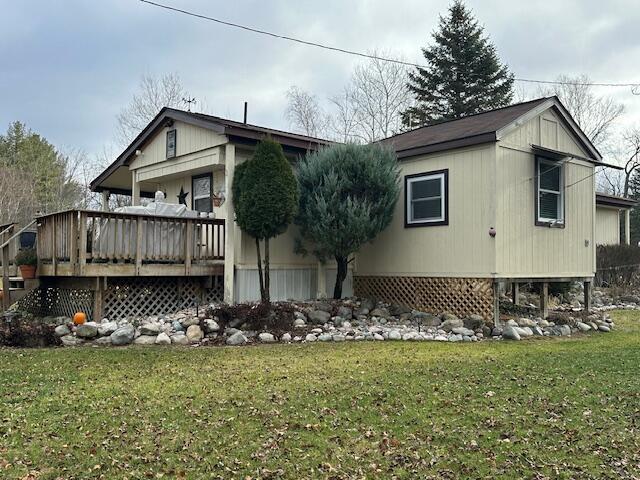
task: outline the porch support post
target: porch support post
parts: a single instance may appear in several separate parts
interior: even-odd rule
[[[540,313],[543,319],[549,318],[548,317],[548,282],[541,282],[540,289]]]
[[[225,237],[225,246],[224,250],[225,254],[224,263],[224,301],[229,304],[234,304],[235,250],[236,225],[234,220],[235,216],[232,194],[232,185],[235,168],[235,145],[228,143],[225,146],[225,184],[226,200],[224,204],[226,206]]]
[[[102,211],[109,211],[109,205],[110,191],[108,190],[103,190],[101,193],[101,207]]]
[[[137,180],[136,172],[134,169],[132,172],[132,197],[131,202],[132,206],[136,206],[140,205],[140,184]]]
[[[513,281],[511,285],[512,293],[512,301],[513,305],[519,305],[519,283],[514,281]]]
[[[94,297],[93,316],[92,320],[95,322],[99,322],[102,320],[103,310],[103,282],[100,277],[96,277],[96,280],[94,293]]]
[[[326,265],[319,261],[317,263],[317,287],[316,298],[319,299],[327,298],[326,281]]]
[[[625,209],[624,212],[624,231],[625,239],[624,237],[625,245],[630,245],[630,209]]]
[[[584,311],[589,312],[591,308],[591,282],[589,281],[585,281],[583,285],[584,289]]]
[[[499,284],[497,280],[493,280],[493,316],[494,326],[501,327],[500,313],[499,308]]]

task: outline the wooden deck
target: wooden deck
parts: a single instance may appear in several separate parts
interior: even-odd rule
[[[189,276],[214,276],[223,274],[225,247],[225,221],[220,219],[175,217],[83,210],[69,210],[43,216],[37,218],[37,240],[38,262],[37,276],[42,277],[115,277],[160,276],[174,277]]]

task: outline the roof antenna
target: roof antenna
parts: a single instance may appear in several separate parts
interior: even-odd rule
[[[245,101],[244,104],[244,118],[243,123],[246,124],[247,124],[247,114],[248,102]]]
[[[191,112],[191,105],[196,103],[196,98],[194,97],[189,97],[189,96],[186,98],[182,97],[182,102],[186,104],[187,104],[188,111]]]

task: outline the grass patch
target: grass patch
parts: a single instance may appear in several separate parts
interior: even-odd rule
[[[279,345],[239,348],[105,348],[0,350],[0,479],[162,478],[497,478],[638,478],[640,471],[640,312],[615,312],[617,330],[608,334],[517,342],[450,343],[428,342],[379,342]]]

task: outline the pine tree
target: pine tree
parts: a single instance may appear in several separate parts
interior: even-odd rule
[[[501,64],[495,48],[484,34],[484,30],[461,0],[454,0],[447,17],[440,17],[439,29],[433,35],[435,44],[421,50],[427,62],[426,68],[416,67],[416,71],[410,73],[409,89],[414,95],[416,104],[403,113],[403,123],[407,128],[426,125],[508,105],[512,98],[513,76],[505,65]]]

